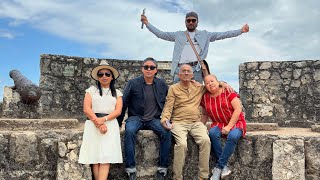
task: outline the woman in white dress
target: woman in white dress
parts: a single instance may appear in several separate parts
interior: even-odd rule
[[[119,76],[119,72],[114,68],[110,66],[105,62],[101,62],[100,65],[94,68],[91,73],[92,78],[96,80],[96,86],[92,86],[86,90],[86,93],[84,99],[83,110],[88,119],[85,123],[82,143],[79,155],[79,163],[84,164],[92,164],[92,169],[95,180],[105,180],[108,178],[110,163],[122,163],[123,161],[122,156],[119,125],[116,118],[121,114],[122,108],[122,93],[114,88],[115,81]]]

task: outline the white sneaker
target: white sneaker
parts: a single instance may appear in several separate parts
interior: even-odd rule
[[[224,168],[222,170],[221,175],[221,179],[223,179],[229,175],[231,174],[231,170],[226,166],[224,166]]]
[[[212,177],[211,175],[210,180],[220,180],[220,178],[222,170],[216,167],[212,170]]]

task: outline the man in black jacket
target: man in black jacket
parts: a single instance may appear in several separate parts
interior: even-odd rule
[[[167,169],[169,165],[169,156],[171,144],[171,132],[163,127],[160,122],[160,116],[164,106],[168,88],[167,84],[163,80],[156,77],[155,76],[157,72],[157,61],[150,57],[143,61],[142,69],[143,75],[133,79],[129,80],[123,93],[123,107],[121,116],[117,119],[121,122],[123,120],[126,109],[128,108],[128,118],[125,125],[125,137],[124,141],[125,161],[126,171],[128,174],[130,180],[136,179],[135,147],[136,139],[136,135],[139,130],[151,130],[159,136],[160,140],[159,164],[157,175],[157,179],[164,179],[167,173]]]

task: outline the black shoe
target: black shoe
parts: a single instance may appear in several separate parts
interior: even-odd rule
[[[131,172],[133,173],[128,173],[128,180],[136,180],[136,172]]]
[[[157,171],[156,180],[165,180],[165,176],[166,174],[162,172]]]

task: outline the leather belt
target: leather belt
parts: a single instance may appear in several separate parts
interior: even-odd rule
[[[179,67],[184,64],[187,64],[191,66],[194,66],[198,64],[198,61],[193,61],[195,62],[191,62],[178,64]]]
[[[100,113],[96,113],[94,114],[98,117],[103,117],[109,115],[109,114]]]
[[[95,113],[95,114],[99,119],[99,117],[103,117],[108,115],[110,114],[99,113]],[[89,119],[91,118],[86,117]]]

